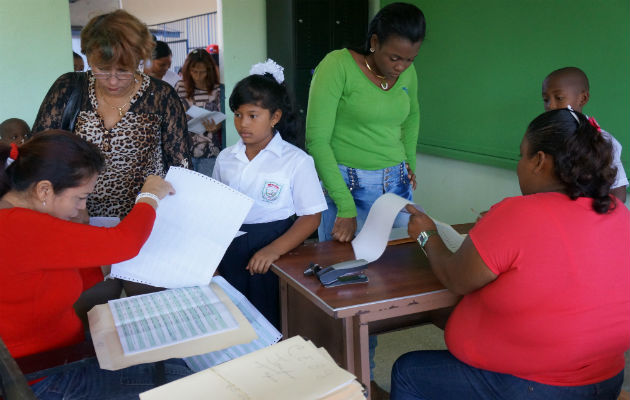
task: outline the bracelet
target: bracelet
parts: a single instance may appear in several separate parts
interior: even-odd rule
[[[142,192],[138,194],[135,201],[137,203],[140,199],[144,198],[148,198],[153,200],[157,203],[155,204],[159,204],[159,199],[155,194],[148,192]]]
[[[438,234],[439,233],[435,230],[429,230],[425,231],[421,231],[417,239],[418,242],[423,249],[431,236]]]

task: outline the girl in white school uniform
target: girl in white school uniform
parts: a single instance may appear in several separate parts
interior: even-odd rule
[[[234,114],[234,123],[240,137],[238,143],[225,149],[218,155],[213,174],[214,178],[245,194],[254,199],[254,203],[240,230],[248,233],[233,240],[218,268],[219,273],[238,290],[242,292],[271,323],[279,328],[279,292],[278,279],[268,268],[282,255],[299,245],[318,228],[321,213],[327,206],[314,165],[313,159],[299,148],[283,139],[291,140],[297,137],[297,119],[284,83],[283,69],[272,60],[252,66],[249,76],[237,83],[229,99],[229,105]]]

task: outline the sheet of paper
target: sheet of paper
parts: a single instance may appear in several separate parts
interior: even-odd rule
[[[439,235],[448,249],[452,252],[456,252],[459,248],[463,242],[467,235],[461,234],[456,231],[451,225],[444,223],[433,218],[431,218],[436,225]]]
[[[193,371],[198,372],[269,346],[279,341],[282,337],[280,332],[251,304],[247,298],[233,287],[221,276],[215,276],[212,280],[212,285],[218,285],[227,295],[243,314],[254,329],[258,338],[248,343],[234,345],[225,349],[219,350],[205,354],[185,358],[185,362]]]
[[[458,233],[452,226],[438,220],[431,218],[436,225],[439,235],[447,247],[452,252],[456,252],[463,242],[467,235]],[[394,244],[412,242],[413,240],[408,237],[407,227],[401,227],[399,228],[393,228],[389,237],[389,244]]]
[[[218,111],[210,111],[200,107],[196,106],[192,106],[187,110],[186,114],[192,118],[188,122],[188,131],[199,134],[203,134],[206,130],[203,125],[203,121],[207,119],[211,120],[216,124],[218,124],[225,120],[226,116],[225,114]]]
[[[356,259],[363,259],[369,262],[377,260],[385,250],[394,221],[402,208],[406,205],[411,203],[410,201],[392,193],[386,193],[381,196],[375,201],[361,230],[352,242],[352,245]]]
[[[90,217],[89,221],[89,225],[99,227],[114,227],[120,223],[120,218],[116,217],[108,217],[97,216],[93,217]]]
[[[320,399],[337,392],[355,381],[355,377],[339,367],[327,357],[321,355],[320,350],[300,337],[296,336],[266,348],[157,388],[140,394],[141,400],[153,400],[178,398],[195,399],[219,398],[223,400],[246,399],[292,400],[297,399]]]
[[[128,355],[124,354],[111,311],[108,304],[97,305],[88,312],[90,331],[100,368],[108,370],[116,370],[134,365],[159,361],[171,358],[177,358],[190,357],[230,347],[239,344],[249,343],[257,338],[256,332],[242,313],[218,285],[211,283],[211,287],[220,300],[227,308],[229,312],[238,323],[239,329],[231,330],[156,349]]]
[[[122,298],[109,301],[116,328],[125,354],[132,354],[184,342],[195,338],[213,335],[230,330],[236,329],[238,325],[225,306],[208,286],[173,289],[149,294]]]
[[[166,179],[175,187],[176,195],[167,196],[160,201],[154,226],[149,238],[135,258],[113,265],[111,276],[156,286],[170,288],[208,285],[220,261],[253,204],[253,200],[239,192],[209,177],[197,172],[178,167],[170,167]]]

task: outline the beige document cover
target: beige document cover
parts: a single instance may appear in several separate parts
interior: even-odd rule
[[[224,332],[213,335],[184,342],[166,347],[129,355],[124,354],[117,332],[112,314],[108,304],[98,305],[88,312],[90,330],[99,365],[102,369],[111,370],[116,370],[139,364],[159,361],[171,358],[180,358],[193,356],[223,349],[235,345],[247,343],[257,338],[255,331],[246,318],[217,284],[211,283],[211,287],[218,297],[226,306],[238,324],[238,329]]]
[[[188,400],[203,400],[207,399],[236,400],[246,399],[255,400],[306,400],[310,399],[351,400],[363,398],[361,385],[357,382],[355,376],[339,367],[329,356],[299,336],[296,336],[260,350],[140,394],[140,400],[161,400],[181,398]]]

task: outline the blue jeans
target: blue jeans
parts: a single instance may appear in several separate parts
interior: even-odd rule
[[[457,399],[484,400],[495,399],[518,400],[522,399],[535,400],[545,400],[550,399],[559,400],[570,399],[617,400],[623,380],[623,371],[611,379],[595,384],[580,386],[561,386],[547,385],[519,378],[512,375],[497,373],[472,367],[456,359],[449,351],[418,351],[405,354],[396,361],[392,369],[391,386],[391,400],[425,400],[438,399],[442,400]]]
[[[339,169],[344,180],[353,197],[357,211],[357,233],[361,230],[371,207],[378,197],[385,193],[393,193],[412,201],[413,192],[410,181],[407,176],[408,172],[405,163],[403,162],[394,166],[379,170],[362,170],[339,165]],[[328,209],[323,212],[318,230],[319,241],[332,240],[332,231],[337,214],[337,207],[325,190]],[[408,225],[409,214],[400,213],[395,220],[393,227],[402,227]]]
[[[96,359],[87,360],[85,365],[60,373],[49,376],[31,386],[38,399],[47,400],[75,400],[82,399],[97,400],[106,399],[117,400],[138,399],[139,394],[155,387],[154,378],[154,364],[142,364],[115,371],[101,370]],[[164,360],[166,382],[170,382],[193,373],[181,359]]]
[[[372,204],[384,193],[393,193],[409,200],[413,200],[413,191],[411,183],[408,178],[406,163],[403,162],[394,166],[378,170],[363,170],[340,165],[338,167],[345,182],[353,197],[357,211],[357,233],[362,229]],[[329,208],[322,213],[321,221],[318,231],[319,241],[332,240],[332,231],[337,214],[337,207],[324,188],[325,197]],[[376,335],[370,335],[369,340],[370,377],[373,379],[375,349],[378,343]],[[403,227],[408,225],[409,214],[399,213],[394,222],[393,227]]]

